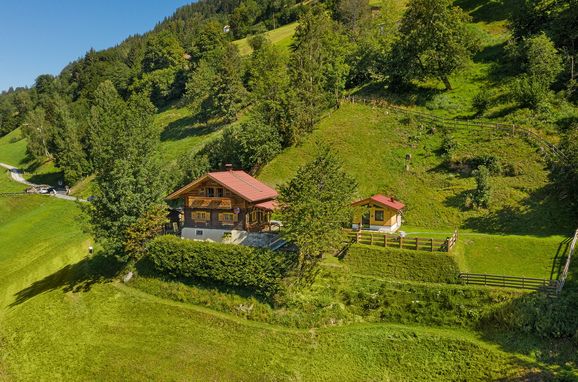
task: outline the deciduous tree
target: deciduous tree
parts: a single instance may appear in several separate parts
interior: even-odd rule
[[[451,90],[452,86],[449,80],[450,75],[467,64],[478,47],[478,38],[468,29],[466,22],[471,19],[461,8],[454,6],[451,0],[410,0],[400,25],[400,38],[395,45],[389,70],[392,83],[398,84],[408,83],[412,80],[430,77],[436,78],[443,82],[447,90]]]

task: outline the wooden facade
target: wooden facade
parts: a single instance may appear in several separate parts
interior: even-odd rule
[[[168,199],[181,199],[183,203],[184,220],[183,228],[215,229],[222,230],[240,230],[254,232],[258,232],[271,229],[272,202],[277,193],[242,171],[230,171],[219,173],[210,173],[170,195]],[[251,188],[256,188],[260,191],[265,189],[266,193],[257,193]]]
[[[379,194],[366,199],[360,200],[351,204],[355,207],[360,207],[361,209],[354,217],[352,224],[352,229],[360,229],[389,232],[394,232],[401,226],[402,220],[401,212],[405,205],[391,197],[387,197]]]

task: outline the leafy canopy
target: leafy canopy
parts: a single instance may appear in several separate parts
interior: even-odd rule
[[[412,80],[420,80],[430,77],[436,78],[442,81],[448,90],[453,89],[448,77],[457,70],[469,63],[473,54],[478,48],[478,38],[468,29],[466,23],[471,19],[461,8],[454,6],[450,0],[411,0],[401,21],[400,30],[400,37],[394,49],[390,68],[393,81],[399,83],[407,83]]]

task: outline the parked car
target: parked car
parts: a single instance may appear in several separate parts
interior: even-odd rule
[[[53,195],[56,194],[56,190],[52,187],[47,185],[42,185],[37,187],[37,192],[41,194],[49,194]]]

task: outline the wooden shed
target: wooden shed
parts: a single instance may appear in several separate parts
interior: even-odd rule
[[[380,194],[376,194],[368,198],[353,202],[352,206],[357,207],[361,207],[362,212],[356,214],[353,221],[352,228],[356,229],[371,230],[391,233],[397,231],[400,227],[402,223],[402,211],[405,205],[392,197],[385,196]]]

